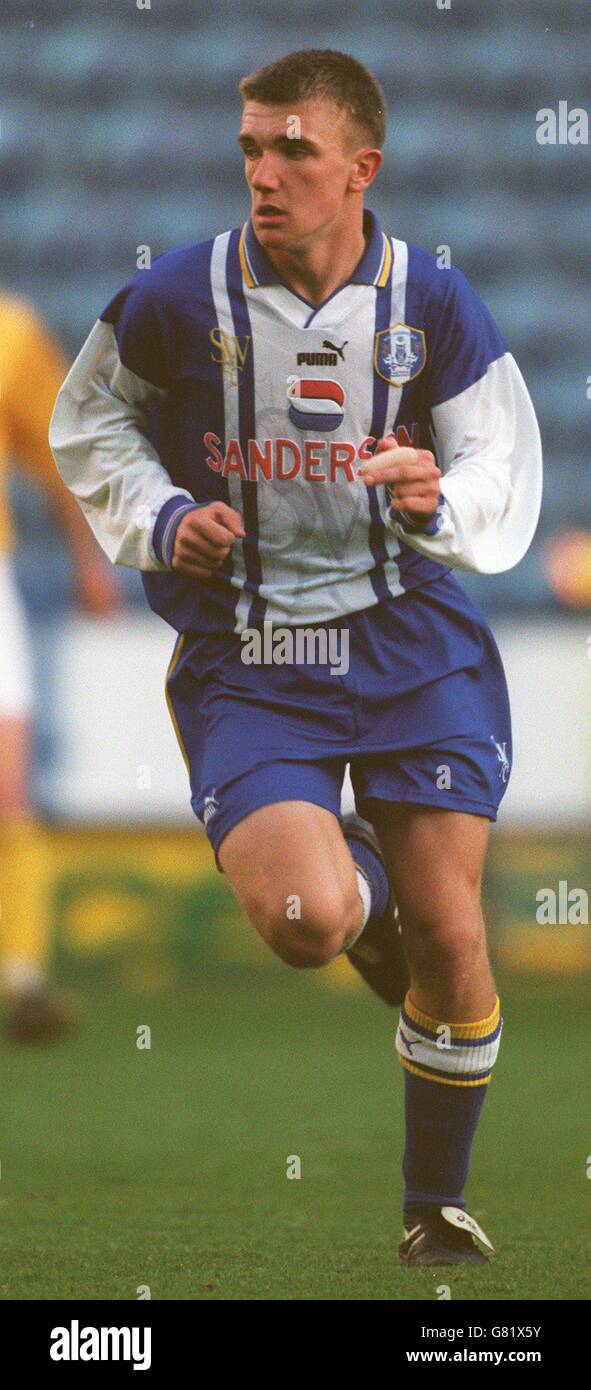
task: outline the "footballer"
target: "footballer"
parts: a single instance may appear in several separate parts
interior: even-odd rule
[[[48,428],[57,392],[69,368],[62,349],[32,303],[0,289],[0,613],[0,931],[0,1002],[2,1006],[2,1028],[14,1043],[48,1043],[79,1025],[79,1010],[75,1000],[52,982],[49,967],[51,952],[51,864],[45,828],[37,814],[32,793],[34,698],[31,645],[15,572],[14,553],[19,540],[10,510],[9,476],[17,470],[29,475],[43,491],[72,560],[75,597],[87,614],[106,619],[119,605],[118,584],[73,498],[60,480],[47,442]]]
[[[541,506],[541,448],[534,411],[520,372],[486,306],[460,272],[385,230],[364,201],[384,159],[385,98],[373,75],[354,58],[334,50],[305,50],[284,56],[241,80],[242,118],[238,135],[252,207],[247,222],[201,243],[178,245],[137,274],[111,299],[89,336],[58,395],[49,436],[58,467],[111,561],[141,569],[148,602],[178,633],[167,677],[167,699],[190,777],[192,806],[245,913],[272,951],[295,968],[321,967],[342,951],[379,996],[401,1010],[396,1038],[405,1087],[404,1230],[399,1257],[410,1266],[487,1262],[492,1243],[466,1210],[464,1193],[472,1143],[499,1047],[503,1020],[488,958],[480,884],[490,828],[508,784],[512,758],[509,702],[501,659],[489,628],[453,571],[496,572],[516,565],[529,546]],[[348,671],[337,675],[320,662],[244,662],[242,634],[264,629],[347,634]],[[341,786],[348,763],[358,814],[341,818]]]

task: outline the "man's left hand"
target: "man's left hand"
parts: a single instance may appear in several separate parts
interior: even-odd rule
[[[430,451],[398,445],[392,434],[378,442],[373,458],[362,464],[357,476],[369,486],[386,483],[392,506],[409,516],[411,521],[425,526],[435,514],[439,503],[441,473]]]

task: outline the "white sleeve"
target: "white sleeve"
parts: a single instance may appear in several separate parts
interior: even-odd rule
[[[540,512],[542,488],[542,454],[539,430],[532,402],[516,362],[508,352],[490,364],[484,376],[455,397],[433,407],[432,419],[442,467],[441,504],[428,532],[415,531],[393,517],[391,522],[397,535],[417,551],[441,563],[461,569],[485,573],[501,572],[517,564],[531,543]]]
[[[100,545],[114,563],[146,570],[164,570],[168,567],[156,557],[151,541],[155,520],[164,503],[176,496],[193,501],[191,494],[175,486],[143,430],[149,406],[165,397],[165,391],[136,375],[121,363],[113,326],[100,320],[94,326],[59,391],[50,426],[49,440],[60,476],[77,499]]]

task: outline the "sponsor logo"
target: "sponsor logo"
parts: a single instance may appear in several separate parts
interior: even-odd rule
[[[365,436],[360,443],[344,440],[311,439],[301,442],[283,436],[267,437],[260,440],[249,438],[242,447],[239,439],[232,437],[224,443],[214,431],[206,431],[202,437],[206,453],[205,462],[210,469],[225,478],[235,476],[249,482],[274,481],[290,482],[298,478],[315,483],[343,483],[358,484],[356,464],[372,459],[377,439],[372,436]],[[420,433],[417,421],[407,426],[399,425],[393,431],[400,446],[420,447]],[[317,422],[315,417],[307,421],[308,429],[313,428]]]
[[[209,334],[209,339],[214,351],[210,352],[210,360],[215,363],[221,365],[224,382],[230,385],[238,385],[246,361],[250,340],[250,335],[240,338],[235,335],[230,335],[220,328],[212,328]]]
[[[344,363],[345,359],[344,354],[344,348],[349,344],[347,339],[340,347],[327,340],[323,340],[323,347],[337,353],[340,358]]]
[[[336,366],[338,359],[345,361],[344,352],[344,347],[348,345],[348,340],[340,347],[329,340],[323,340],[323,348],[328,351],[302,351],[297,354],[297,366]]]
[[[298,428],[307,430],[334,431],[342,424],[344,416],[345,393],[343,387],[337,381],[326,378],[309,379],[292,376],[287,379],[288,414],[293,424]]]
[[[400,388],[418,376],[425,364],[427,356],[425,335],[423,331],[402,323],[397,323],[375,334],[374,345],[374,367],[379,376],[391,385]]]
[[[336,352],[319,352],[299,352],[297,355],[297,366],[336,366],[338,361]]]
[[[397,444],[401,447],[411,447],[418,450],[421,447],[420,442],[420,428],[418,422],[414,422],[409,427],[402,425],[398,425],[391,431],[395,436]]]

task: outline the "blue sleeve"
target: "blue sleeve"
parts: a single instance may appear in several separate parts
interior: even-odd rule
[[[178,527],[183,517],[190,511],[200,509],[209,503],[198,503],[188,500],[185,494],[178,494],[165,502],[156,519],[152,534],[152,546],[158,559],[171,569],[175,540]]]
[[[427,384],[430,408],[456,397],[483,377],[491,363],[504,355],[507,350],[504,340],[488,309],[462,273],[453,268],[438,270],[425,306],[425,322],[428,349],[427,372]]]
[[[155,294],[149,280],[150,270],[140,272],[114,296],[100,316],[101,320],[112,325],[115,333],[120,360],[125,367],[144,380],[164,390],[168,389],[171,381],[171,366],[174,356],[171,315],[165,301]]]

